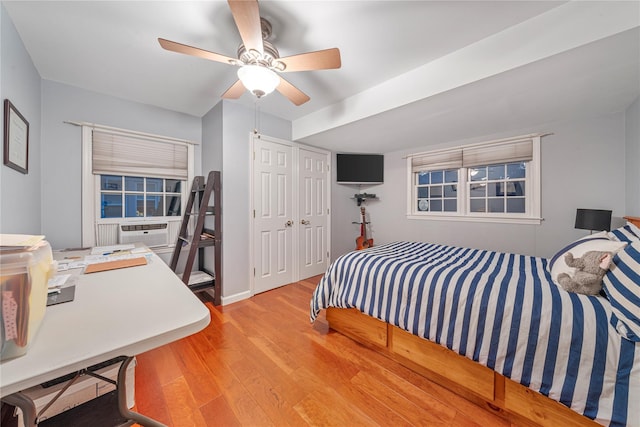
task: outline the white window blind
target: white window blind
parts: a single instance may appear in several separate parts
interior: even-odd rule
[[[168,178],[183,180],[188,180],[188,149],[186,144],[169,142],[94,130],[92,136],[92,171],[93,175],[108,174]]]
[[[533,143],[532,138],[518,141],[510,141],[501,143],[478,146],[467,147],[462,149],[462,166],[469,167],[502,163],[508,163],[528,161],[532,160],[533,156]]]
[[[432,170],[437,170],[456,169],[462,167],[463,153],[461,149],[456,149],[454,150],[449,150],[429,153],[424,155],[419,155],[412,157],[411,163],[413,172],[424,172]]]

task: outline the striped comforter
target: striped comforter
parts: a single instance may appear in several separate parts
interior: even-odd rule
[[[356,308],[362,312],[447,347],[563,404],[603,425],[640,427],[640,345],[621,338],[609,323],[611,312],[610,304],[605,298],[568,293],[553,283],[544,258],[415,242],[399,242],[345,254],[332,263],[316,289],[311,300],[311,321],[315,320],[321,309],[329,307]]]

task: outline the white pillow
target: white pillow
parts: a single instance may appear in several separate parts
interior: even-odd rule
[[[567,265],[564,258],[566,253],[571,252],[575,259],[581,257],[588,251],[604,251],[612,253],[612,256],[625,247],[627,243],[625,242],[614,241],[609,239],[606,230],[577,240],[566,246],[556,253],[551,259],[548,266],[553,281],[558,285],[558,274],[565,273],[573,277],[576,269]]]

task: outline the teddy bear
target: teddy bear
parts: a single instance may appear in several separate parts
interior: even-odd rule
[[[562,273],[558,275],[558,281],[563,288],[567,291],[589,295],[598,295],[602,288],[602,280],[608,269],[613,255],[609,252],[597,251],[588,251],[581,257],[575,259],[571,251],[565,255],[565,262],[567,266],[577,269],[572,277],[566,273]]]

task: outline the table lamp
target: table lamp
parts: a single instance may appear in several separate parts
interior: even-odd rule
[[[611,210],[589,209],[577,209],[575,223],[575,229],[581,229],[590,230],[590,234],[592,234],[594,230],[599,231],[610,231],[612,211]]]

